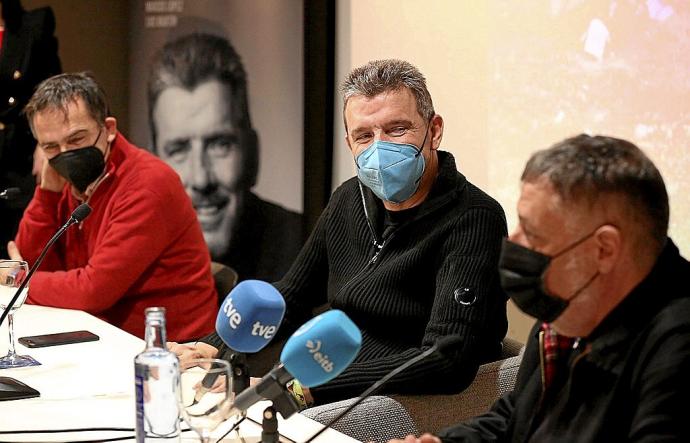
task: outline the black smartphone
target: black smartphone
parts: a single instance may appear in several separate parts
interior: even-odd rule
[[[99,336],[83,329],[78,331],[74,331],[50,334],[32,336],[22,337],[18,339],[18,342],[27,347],[32,348],[52,346],[77,343],[93,341],[99,340]]]

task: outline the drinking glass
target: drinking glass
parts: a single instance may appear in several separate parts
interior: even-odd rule
[[[29,269],[27,262],[15,260],[0,260],[0,310],[4,311],[17,290],[27,276]],[[22,291],[7,316],[9,336],[9,348],[8,353],[4,357],[0,358],[0,369],[39,365],[41,364],[28,355],[18,355],[15,351],[15,338],[13,322],[13,313],[22,306],[28,294],[28,285]]]
[[[211,432],[221,423],[228,419],[227,415],[231,408],[232,400],[232,380],[229,363],[220,359],[193,359],[185,363],[180,369],[180,384],[178,392],[178,398],[181,416],[185,421],[199,436],[201,442],[206,443],[211,441]],[[207,390],[201,386],[204,379],[207,384],[212,384]]]

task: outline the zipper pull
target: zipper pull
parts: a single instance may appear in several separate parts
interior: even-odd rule
[[[385,243],[379,244],[375,242],[374,243],[374,244],[377,249],[375,253],[372,257],[367,265],[368,266],[374,264],[377,260]]]

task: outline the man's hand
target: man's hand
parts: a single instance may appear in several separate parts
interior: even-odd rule
[[[40,173],[40,188],[46,190],[56,192],[60,192],[64,187],[66,180],[61,176],[57,172],[49,163],[41,149],[37,147],[35,151],[41,151],[38,153],[35,152],[33,170],[38,171],[40,166],[41,175]]]
[[[313,405],[314,401],[313,397],[310,392],[309,388],[302,386],[302,390],[305,398],[305,400],[307,403],[307,405]]]
[[[403,440],[395,439],[388,442],[389,443],[441,443],[441,439],[431,434],[427,433],[417,438],[413,435],[409,435]]]
[[[193,344],[181,344],[174,342],[168,342],[167,346],[169,350],[177,355],[181,366],[184,367],[187,363],[193,359],[202,358],[215,358],[218,352],[216,348],[208,344],[200,342]]]
[[[23,260],[23,258],[15,242],[13,241],[9,241],[7,247],[8,254],[10,259],[13,260],[19,260],[19,261]]]

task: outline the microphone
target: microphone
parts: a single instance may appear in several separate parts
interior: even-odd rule
[[[21,193],[20,188],[16,187],[11,187],[1,191],[0,192],[0,199],[9,200],[13,200],[20,196]]]
[[[355,407],[378,390],[389,380],[414,364],[422,360],[435,353],[444,354],[450,348],[462,340],[456,336],[446,336],[437,341],[434,345],[425,351],[394,369],[387,374],[362,393],[356,400],[340,413],[338,414],[313,435],[303,443],[309,443],[320,435],[338,421]]]
[[[302,326],[288,339],[280,357],[281,363],[267,374],[255,385],[238,394],[225,416],[229,417],[244,412],[257,402],[265,399],[273,401],[275,409],[286,419],[299,409],[294,399],[285,386],[285,384],[295,378],[304,386],[313,387],[326,383],[337,376],[353,361],[361,346],[361,332],[353,322],[340,310],[330,310],[310,320]]]
[[[44,257],[49,249],[66,230],[73,224],[83,221],[91,212],[91,208],[88,204],[83,203],[74,210],[67,221],[51,238],[44,247],[36,261],[29,271],[26,277],[22,282],[0,316],[0,326],[11,310],[19,296],[27,285],[33,274],[40,265]],[[9,377],[3,377],[0,383],[0,400],[8,400],[34,397],[40,395],[36,390],[16,380]]]
[[[229,348],[233,352],[229,359],[232,365],[233,381],[233,392],[238,393],[249,387],[249,379],[246,367],[246,357],[241,353],[254,353],[260,351],[271,341],[278,329],[285,313],[285,302],[279,291],[272,285],[263,281],[255,280],[246,280],[241,282],[230,291],[222,304],[217,316],[216,325],[216,332],[223,342],[218,351],[219,356],[224,355]],[[204,394],[210,390],[218,376],[217,372],[208,374],[204,377],[195,395],[195,401],[198,402]]]
[[[83,203],[75,209],[67,221],[53,236],[44,247],[36,261],[19,287],[1,315],[0,316],[0,325],[1,325],[12,308],[21,293],[27,285],[33,274],[44,259],[44,257],[49,249],[66,230],[72,225],[83,221],[91,212],[91,208],[87,203]]]
[[[222,304],[216,319],[216,330],[225,345],[236,352],[251,353],[257,352],[264,348],[272,339],[277,331],[285,312],[285,302],[279,291],[271,284],[258,280],[246,280],[241,282],[231,290]]]
[[[91,213],[92,209],[87,203],[83,203],[74,210],[65,226],[65,229],[72,225],[72,224],[79,223],[85,219]]]

